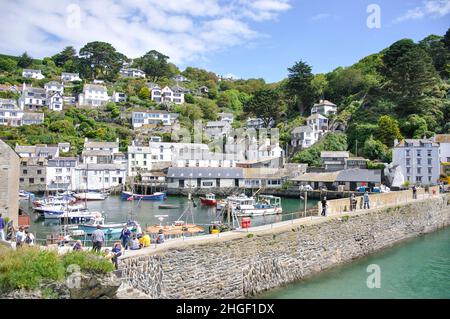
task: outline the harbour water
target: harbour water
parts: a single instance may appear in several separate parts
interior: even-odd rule
[[[439,231],[406,241],[377,253],[348,264],[336,267],[305,280],[258,296],[258,298],[305,299],[311,299],[344,298],[348,299],[361,298],[369,299],[378,298],[396,299],[401,298],[407,299],[412,298],[441,298],[450,299],[450,227]],[[373,270],[367,271],[369,265],[378,265],[380,272],[380,288],[367,288],[367,277],[374,274]]]
[[[189,208],[187,197],[181,196],[169,196],[165,201],[127,201],[121,200],[119,196],[111,196],[103,201],[88,201],[87,206],[90,210],[103,212],[105,217],[106,222],[115,222],[113,223],[125,222],[129,219],[133,219],[138,221],[143,227],[162,223],[156,215],[167,215],[162,222],[163,225],[169,225],[178,219],[183,212],[186,212],[182,219],[188,223],[194,223],[198,225],[207,227],[212,221],[218,220],[215,207],[205,206],[200,204],[199,198],[194,198],[194,202],[198,205],[191,209],[192,214],[189,214],[188,208]],[[304,201],[299,199],[287,198],[282,199],[283,214],[278,215],[260,216],[252,218],[252,226],[267,224],[300,217],[299,215],[304,211]],[[45,240],[47,234],[58,231],[59,227],[55,221],[51,221],[40,218],[29,208],[28,201],[21,201],[21,207],[31,215],[32,223],[30,228],[39,240]],[[178,205],[179,209],[161,209],[157,207],[162,204],[171,204]],[[310,208],[317,204],[317,200],[308,200],[307,207]]]

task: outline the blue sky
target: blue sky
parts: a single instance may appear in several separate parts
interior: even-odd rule
[[[253,25],[254,29],[270,36],[264,39],[256,40],[256,44],[242,46],[215,54],[211,61],[201,65],[223,74],[230,73],[245,77],[262,77],[269,81],[277,81],[286,77],[287,73],[286,69],[296,61],[302,59],[312,66],[314,73],[321,73],[330,71],[339,66],[349,66],[366,56],[380,51],[399,39],[408,38],[418,41],[431,34],[443,35],[450,26],[449,15],[426,15],[422,18],[412,18],[399,22],[394,21],[400,17],[404,17],[408,10],[412,10],[423,5],[423,1],[401,1],[393,0],[371,1],[354,0],[336,1],[323,0],[305,1],[291,1],[292,9],[279,16],[277,20]],[[369,29],[366,25],[366,20],[369,15],[366,11],[367,5],[377,3],[381,9],[381,29]]]
[[[302,59],[311,65],[315,73],[328,72],[339,66],[349,66],[365,56],[379,51],[401,38],[411,38],[417,41],[431,34],[444,34],[450,25],[450,0],[226,0],[17,0],[13,1],[1,0],[2,10],[0,14],[0,53],[19,54],[25,51],[37,58],[53,55],[69,44],[79,49],[88,42],[97,40],[112,43],[117,50],[133,58],[140,56],[152,49],[165,53],[180,67],[193,66],[202,67],[222,75],[232,74],[244,78],[263,78],[269,82],[279,81],[287,75],[287,68],[296,61]],[[369,15],[367,8],[371,3],[380,7],[381,28],[368,28],[366,21]]]

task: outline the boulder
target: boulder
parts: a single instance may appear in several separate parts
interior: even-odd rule
[[[71,299],[105,299],[116,298],[117,291],[121,285],[120,280],[115,274],[111,273],[106,275],[93,275],[81,274],[79,279],[80,279],[78,287],[74,288],[69,288],[70,296]]]

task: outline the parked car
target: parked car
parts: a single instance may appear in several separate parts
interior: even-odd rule
[[[299,187],[299,191],[312,191],[313,189],[310,185],[306,184],[308,185],[300,185]]]

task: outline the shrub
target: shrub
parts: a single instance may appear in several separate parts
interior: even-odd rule
[[[53,251],[45,251],[35,247],[24,247],[17,250],[12,250],[4,248],[0,255],[0,290],[6,290],[22,288],[32,289],[37,287],[42,279],[60,280],[64,278],[64,268],[60,262],[59,262],[57,253]]]
[[[62,258],[62,263],[66,269],[70,265],[75,264],[79,266],[82,272],[103,274],[114,270],[113,264],[109,261],[104,258],[100,255],[90,252],[72,252],[65,254]]]

